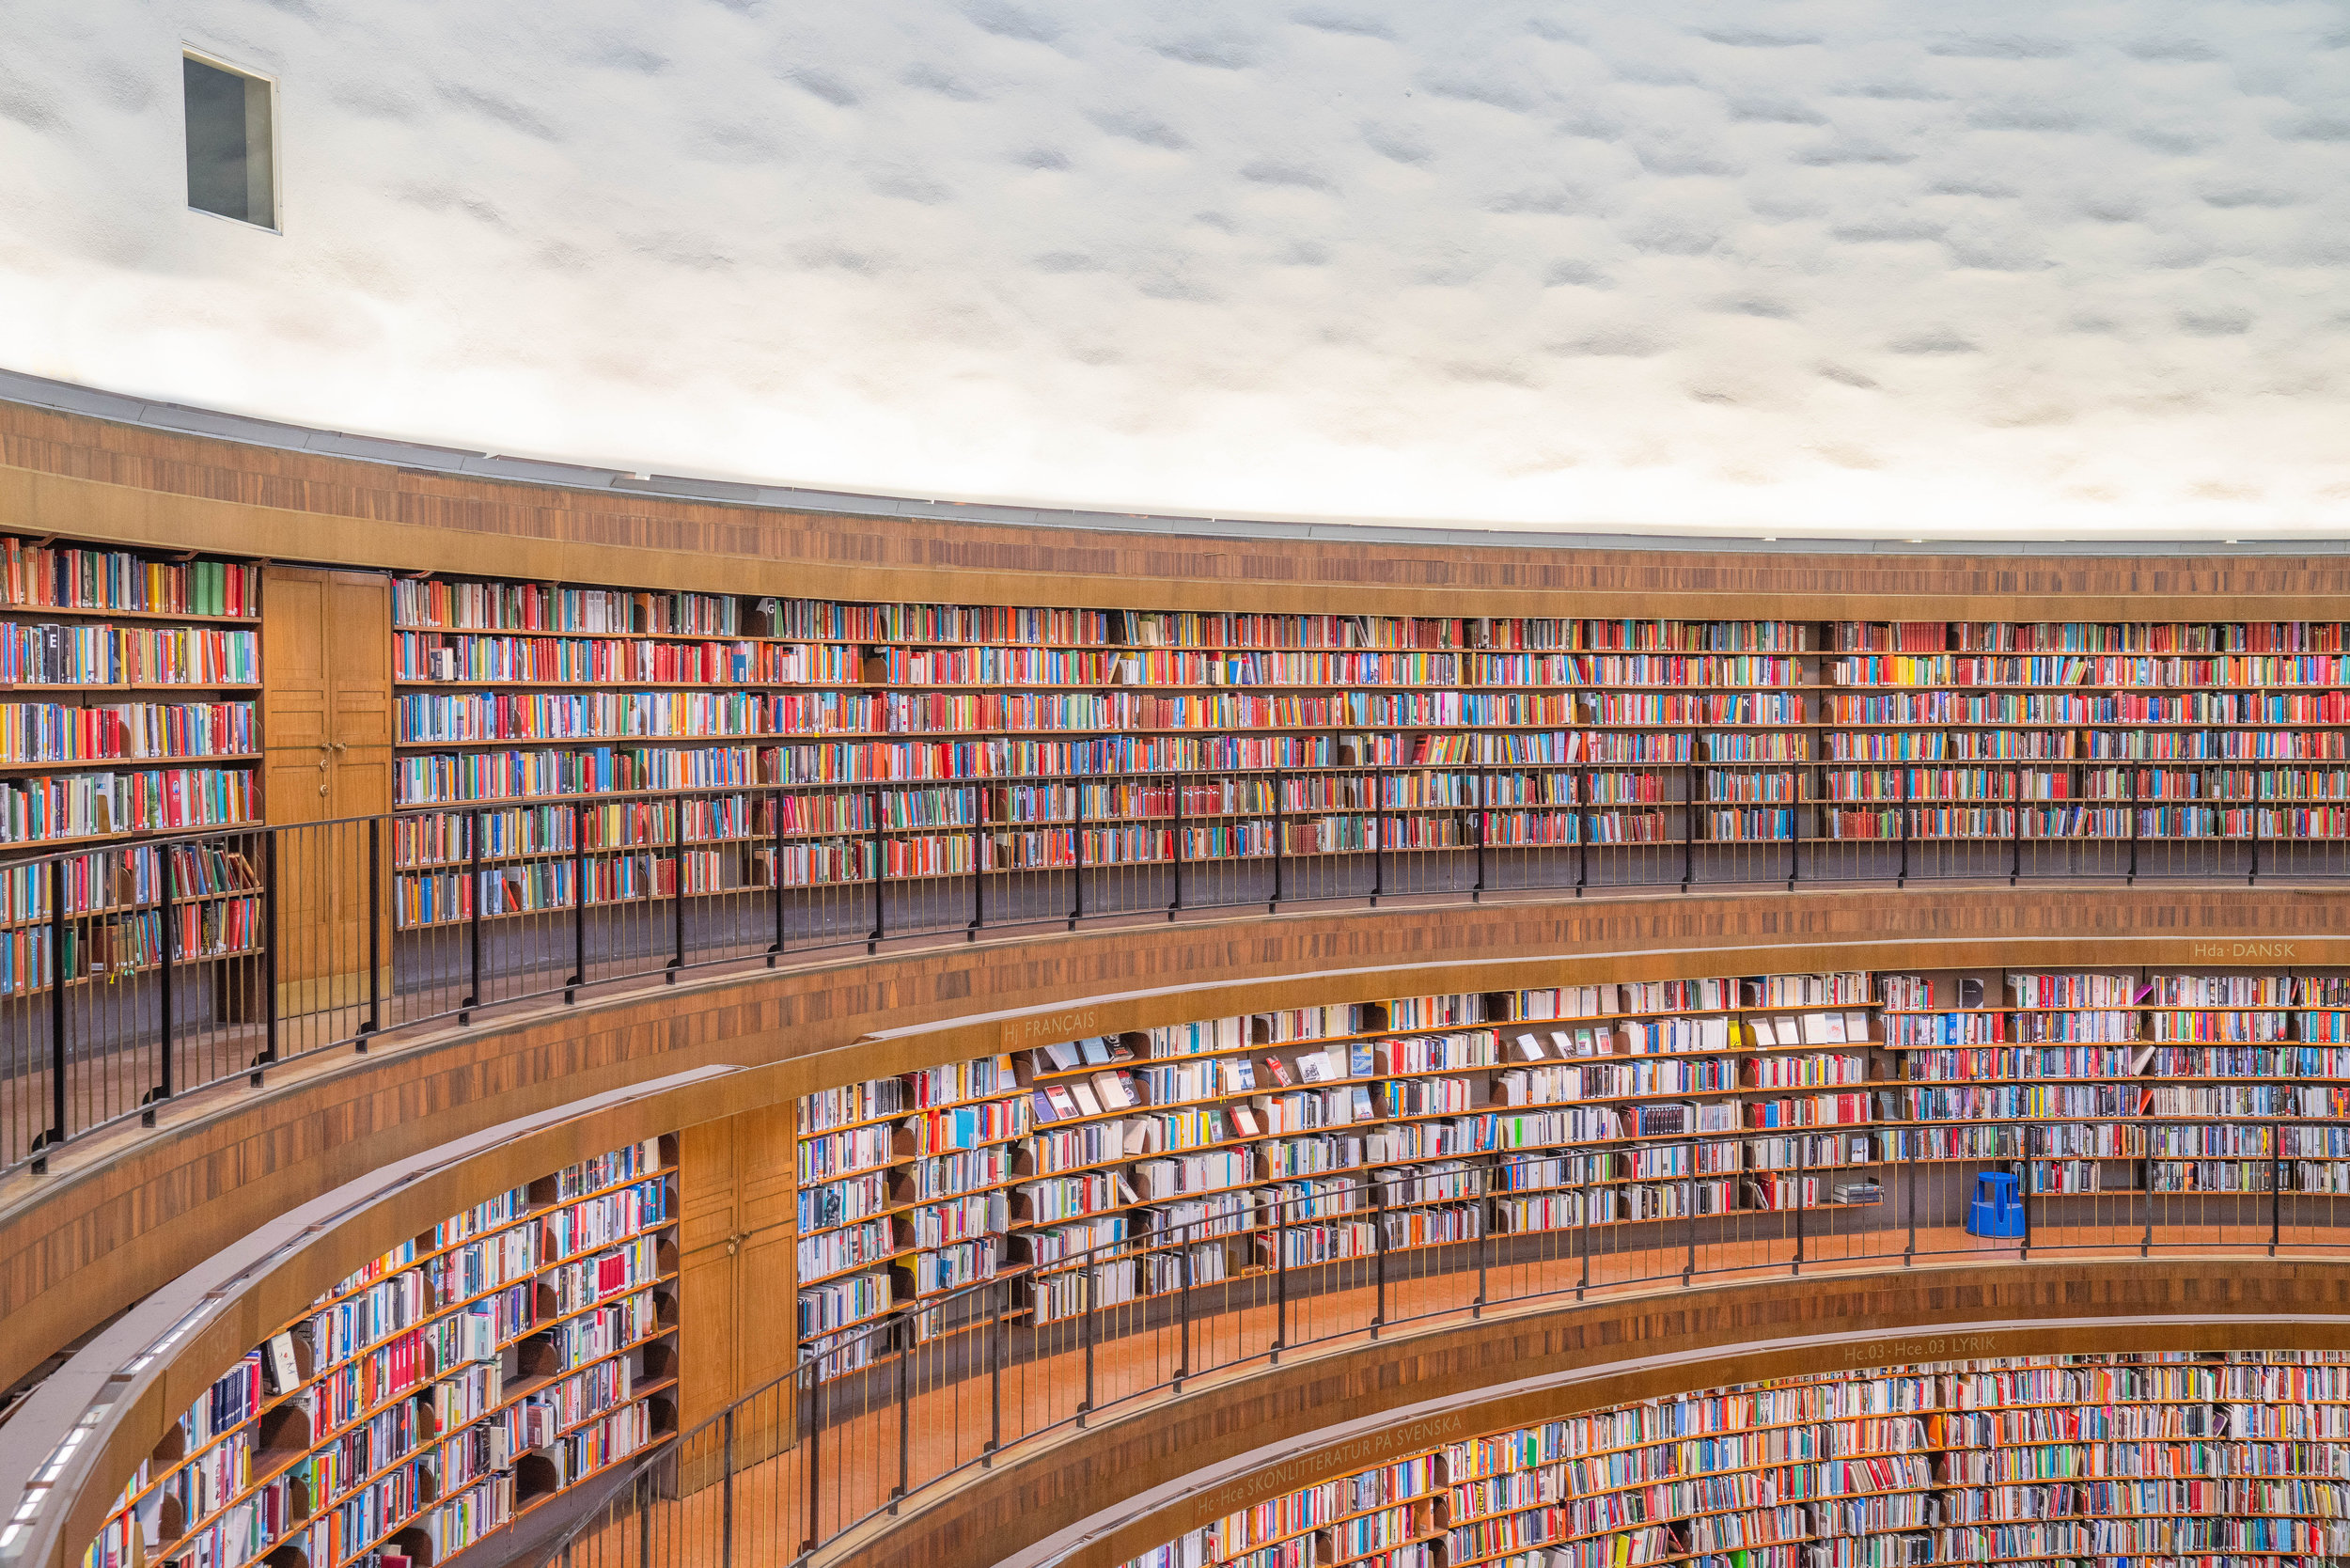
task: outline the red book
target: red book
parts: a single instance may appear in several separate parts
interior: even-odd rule
[[[616,1253],[597,1260],[597,1291],[599,1295],[608,1294],[623,1288],[627,1282],[627,1260],[624,1254]]]

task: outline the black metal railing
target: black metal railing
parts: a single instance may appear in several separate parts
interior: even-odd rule
[[[2333,1118],[2169,1119],[2128,1116],[2071,1121],[1736,1129],[1528,1150],[1463,1149],[1418,1153],[1411,1167],[1253,1180],[1234,1194],[1146,1193],[1119,1237],[1085,1250],[1001,1261],[995,1277],[901,1304],[885,1320],[815,1334],[797,1368],[683,1433],[657,1432],[568,1518],[484,1549],[483,1559],[603,1568],[692,1562],[717,1568],[786,1568],[923,1493],[1044,1439],[1182,1392],[1189,1385],[1413,1327],[1607,1295],[1841,1271],[2106,1258],[2342,1257],[2350,1244],[2350,1126]],[[1167,1213],[1223,1198],[1223,1212],[1174,1225]],[[1561,1107],[1524,1106],[1494,1115],[1535,1118]]]
[[[1208,910],[1735,886],[1903,886],[1928,882],[2296,882],[2350,877],[2350,806],[2260,796],[2280,774],[2212,767],[2203,798],[2167,798],[2180,770],[2023,762],[1933,767],[1769,762],[1347,768],[1024,779],[725,787],[672,793],[421,806],[377,817],[193,833],[21,859],[0,870],[0,1171],[44,1163],[57,1145],[196,1090],[326,1048],[367,1049],[384,1031],[518,1007],[560,1007],[588,989],[794,957]]]

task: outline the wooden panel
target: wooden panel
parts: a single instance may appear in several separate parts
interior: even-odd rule
[[[390,583],[382,575],[273,566],[267,570],[263,597],[265,805],[272,824],[339,823],[281,837],[277,844],[279,950],[277,971],[283,1007],[296,1014],[355,1007],[367,999],[368,831],[345,820],[384,812],[391,805]],[[349,1032],[334,1011],[319,1027]],[[391,878],[379,883],[388,909]]]
[[[788,1101],[684,1131],[681,1148],[682,1360],[681,1419],[687,1429],[743,1395],[791,1372],[795,1343],[788,1316],[795,1300],[796,1186],[795,1106]],[[737,1434],[744,1454],[756,1446],[751,1433]],[[792,1435],[788,1424],[769,1439],[788,1444]]]
[[[1442,615],[1714,616],[1799,619],[2334,618],[2350,589],[2350,558],[2327,555],[2048,556],[1893,550],[1782,554],[1711,544],[1690,549],[1582,549],[1500,543],[1446,548],[1351,539],[1236,538],[883,517],[842,517],[452,477],[140,428],[0,403],[0,512],[21,525],[76,537],[378,568],[767,594],[1151,608]]]

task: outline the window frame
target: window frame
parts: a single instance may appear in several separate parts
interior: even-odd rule
[[[283,187],[280,79],[274,74],[244,67],[212,50],[183,39],[179,53],[182,62],[190,60],[247,81],[261,83],[269,93],[269,189],[272,221],[266,224],[220,212],[196,205],[191,193],[183,195],[183,211],[246,228],[282,237],[286,228]],[[183,194],[189,157],[185,86],[181,89],[181,166]]]

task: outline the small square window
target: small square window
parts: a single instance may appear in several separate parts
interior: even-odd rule
[[[273,84],[189,55],[183,58],[187,184],[189,207],[268,228],[275,228]]]

